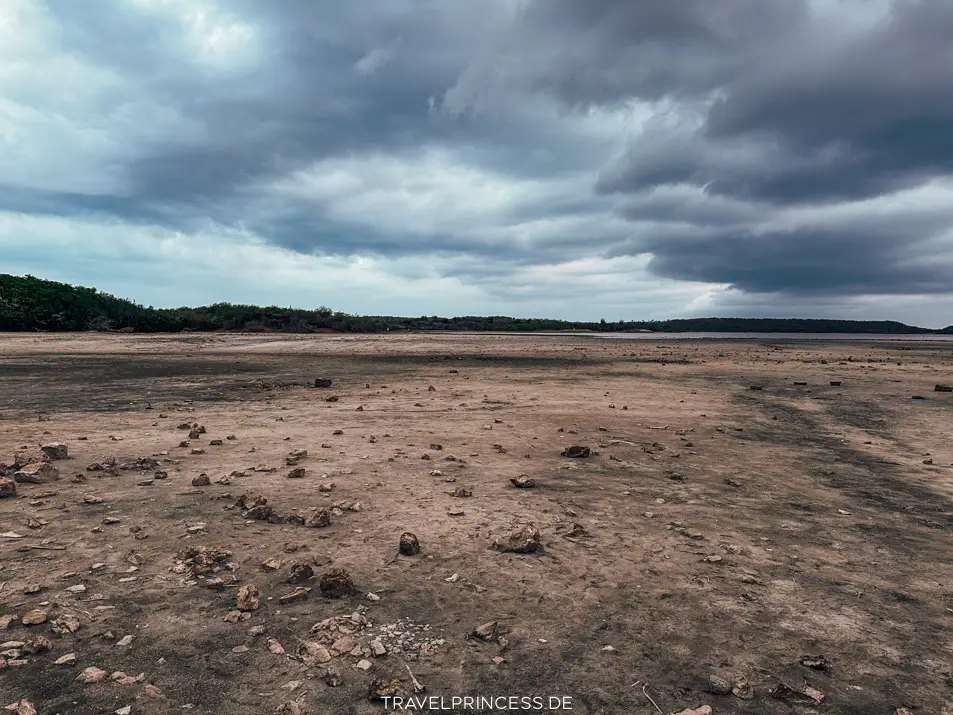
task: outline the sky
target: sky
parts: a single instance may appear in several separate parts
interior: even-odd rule
[[[934,328],[953,324],[953,19],[950,0],[363,0],[1,0],[0,5],[0,271],[91,286],[156,307],[232,302],[318,307],[372,315],[517,315],[585,320],[656,319],[712,315],[892,319]]]

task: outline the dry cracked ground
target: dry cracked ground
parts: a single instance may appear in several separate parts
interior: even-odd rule
[[[577,336],[97,336],[3,335],[0,343],[0,605],[0,707],[19,714],[147,714],[378,713],[386,706],[376,695],[571,697],[573,715],[675,713],[918,715],[953,714],[953,467],[953,395],[933,388],[953,381],[953,344],[936,342],[623,341]]]

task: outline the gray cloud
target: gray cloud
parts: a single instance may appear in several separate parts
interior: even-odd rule
[[[811,296],[945,295],[952,256],[953,189],[943,182],[953,172],[953,5],[939,0],[680,0],[529,0],[310,2],[291,0],[102,1],[95,12],[67,0],[26,3],[33,23],[5,41],[17,71],[0,81],[0,130],[7,115],[19,138],[0,147],[0,212],[85,220],[89,218],[196,234],[214,225],[252,233],[258,241],[302,254],[441,260],[441,271],[469,285],[567,262],[651,254],[647,267],[657,278],[735,286],[763,315],[765,295],[785,307]],[[531,293],[542,300],[544,280]]]

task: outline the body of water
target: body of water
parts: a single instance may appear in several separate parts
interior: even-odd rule
[[[724,340],[728,339],[747,340],[815,341],[880,341],[953,342],[953,335],[921,334],[874,334],[852,333],[766,333],[744,332],[689,332],[667,333],[662,332],[644,333],[631,333],[617,332],[613,333],[553,332],[551,333],[529,333],[535,335],[595,337],[602,339],[641,340]]]

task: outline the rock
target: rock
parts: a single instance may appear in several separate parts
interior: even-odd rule
[[[839,387],[843,384],[842,383],[841,381],[830,381],[830,386]]]
[[[404,681],[394,678],[378,678],[371,682],[368,693],[369,700],[374,701],[380,701],[389,698],[398,697],[411,695],[413,691]]]
[[[209,446],[222,446],[223,444],[223,440],[221,439],[214,439],[209,442]]]
[[[306,469],[303,467],[296,467],[288,472],[287,477],[293,479],[306,477]]]
[[[713,711],[711,707],[707,705],[705,705],[698,708],[692,709],[687,709],[680,712],[674,715],[713,715]]]
[[[69,653],[59,658],[54,661],[54,665],[71,665],[75,664],[77,660],[77,656],[73,653]]]
[[[266,504],[260,504],[242,513],[243,515],[248,520],[272,521],[281,520],[274,511],[272,507]]]
[[[13,715],[37,715],[37,711],[32,703],[25,699],[20,700],[4,708]]]
[[[41,446],[42,452],[52,460],[63,460],[68,459],[68,448],[66,444],[62,443],[51,443]]]
[[[22,617],[21,622],[22,624],[27,626],[34,625],[38,625],[46,622],[48,617],[47,612],[37,609],[26,612]]]
[[[11,498],[16,496],[16,484],[14,480],[0,477],[0,499],[5,498]]]
[[[507,646],[507,641],[503,634],[503,630],[498,621],[491,621],[483,624],[473,629],[468,635],[468,639],[474,639],[489,643],[494,643],[503,647]]]
[[[46,637],[38,635],[34,635],[25,641],[21,648],[22,652],[29,655],[33,655],[51,650],[53,646],[52,642]]]
[[[353,666],[357,669],[364,671],[368,671],[372,667],[372,663],[365,659],[360,660]]]
[[[771,690],[771,695],[777,699],[798,701],[803,702],[811,702],[815,704],[820,704],[825,698],[825,694],[809,685],[805,685],[800,687],[790,685],[780,681],[777,686]]]
[[[124,647],[129,645],[133,642],[134,638],[132,635],[127,635],[117,641],[116,645]]]
[[[330,492],[335,488],[335,483],[331,482],[329,483],[323,483],[319,484],[318,489],[319,492],[326,493]]]
[[[282,605],[306,599],[308,594],[310,593],[312,589],[307,587],[298,587],[290,593],[279,597],[278,601]]]
[[[96,495],[90,494],[85,494],[83,497],[83,503],[94,505],[96,505],[104,503],[104,499]]]
[[[821,654],[815,655],[803,656],[800,661],[800,665],[823,672],[828,672],[830,669],[830,664],[826,656]]]
[[[294,563],[291,567],[290,573],[285,580],[286,583],[295,584],[308,580],[314,577],[314,572],[311,566],[306,563]]]
[[[206,450],[202,448],[194,448],[190,451],[192,455],[202,455],[206,454]]]
[[[523,489],[530,488],[534,488],[536,484],[535,480],[527,475],[522,474],[509,480],[515,487]]]
[[[372,653],[375,657],[379,657],[384,655],[387,653],[387,649],[379,639],[374,639],[369,645]]]
[[[275,715],[312,715],[312,711],[300,700],[289,701],[279,706],[275,711]]]
[[[332,380],[327,378],[316,378],[314,381],[314,388],[328,388],[332,386]]]
[[[940,384],[936,384],[934,388],[934,392],[953,392],[953,386],[949,385]]]
[[[458,498],[465,498],[472,497],[472,491],[467,489],[463,487],[458,487],[453,490],[449,492],[450,496]]]
[[[298,648],[298,652],[307,666],[312,667],[316,665],[325,664],[332,660],[332,655],[327,647],[317,642],[310,641],[308,642],[302,642]]]
[[[81,627],[81,621],[77,616],[70,614],[64,614],[55,619],[51,624],[51,630],[58,635],[66,635],[77,632]]]
[[[13,615],[5,615],[0,617],[0,631],[7,630],[11,625],[19,620],[17,616]]]
[[[732,687],[732,683],[725,678],[716,674],[713,674],[709,676],[708,688],[709,692],[719,695],[727,695],[731,693]]]
[[[754,698],[754,689],[746,678],[742,676],[736,679],[732,686],[731,692],[734,696],[744,700],[749,700]]]
[[[311,511],[305,519],[304,524],[305,528],[322,528],[330,526],[331,522],[331,515],[329,510],[325,509],[316,509]]]
[[[256,611],[259,607],[259,592],[257,588],[254,584],[246,584],[239,588],[236,598],[236,606],[237,610],[246,612],[251,611]]]
[[[405,532],[400,536],[399,543],[399,553],[408,556],[413,556],[420,553],[420,547],[418,539],[415,535],[409,532]]]
[[[109,673],[96,667],[86,667],[75,680],[84,684],[93,684],[103,682],[109,677]]]
[[[269,558],[261,564],[262,570],[269,571],[276,571],[281,568],[282,563],[280,559],[274,558]]]
[[[759,385],[751,385],[750,384],[749,389],[753,391],[761,391],[763,390],[763,386]]]
[[[351,576],[343,569],[333,569],[321,577],[319,587],[322,595],[327,598],[338,598],[348,595],[353,594],[356,590]]]
[[[285,649],[281,646],[280,642],[273,638],[267,640],[267,647],[269,651],[273,654],[278,655],[285,655]]]
[[[227,623],[237,623],[241,621],[247,620],[251,617],[251,613],[234,610],[226,614],[226,615],[222,620]]]
[[[59,470],[48,462],[37,462],[23,467],[14,473],[13,477],[15,482],[22,483],[43,484],[57,480],[59,476]]]
[[[561,456],[569,458],[585,458],[591,456],[591,449],[587,446],[574,445],[566,447],[561,453]]]
[[[518,553],[525,554],[537,552],[542,550],[541,537],[539,530],[533,524],[527,524],[513,533],[503,541],[497,540],[493,541],[493,548],[501,552],[508,553]]]

